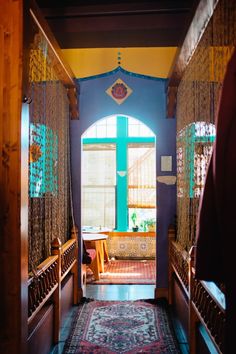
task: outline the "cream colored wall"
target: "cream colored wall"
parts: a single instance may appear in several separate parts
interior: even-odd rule
[[[131,72],[162,78],[167,78],[177,51],[177,47],[159,47],[151,48],[123,48],[119,49],[115,48],[100,48],[78,49],[67,49],[63,50],[63,55],[77,78],[81,78],[101,74],[112,70],[119,66],[118,61],[118,52],[121,52],[121,62],[120,66],[124,69]]]

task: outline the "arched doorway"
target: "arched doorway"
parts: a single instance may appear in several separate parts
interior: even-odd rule
[[[156,143],[154,133],[143,123],[133,117],[122,115],[113,115],[101,119],[88,128],[82,136],[82,167],[81,171],[82,191],[81,225],[84,232],[100,230],[105,228],[111,230],[115,238],[109,237],[108,241],[109,257],[115,259],[156,259],[156,236],[155,232],[156,216]],[[132,234],[135,226],[139,227],[136,233]],[[154,225],[154,231],[149,231]]]

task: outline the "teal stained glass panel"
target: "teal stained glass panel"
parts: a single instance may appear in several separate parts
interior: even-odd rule
[[[30,198],[44,197],[45,193],[51,193],[53,197],[58,193],[58,170],[57,166],[58,162],[58,139],[57,135],[54,131],[43,124],[30,124],[30,149],[31,153],[30,162]]]

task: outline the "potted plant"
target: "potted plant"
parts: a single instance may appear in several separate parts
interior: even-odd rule
[[[155,231],[156,227],[156,220],[153,218],[146,220],[146,224],[148,228],[148,231]]]
[[[139,228],[138,229],[138,225],[136,225],[137,217],[137,215],[135,211],[134,211],[131,216],[131,219],[133,223],[133,227],[132,228],[133,232],[137,232]]]
[[[141,222],[140,225],[141,229],[145,232],[147,231],[147,221],[145,220]]]

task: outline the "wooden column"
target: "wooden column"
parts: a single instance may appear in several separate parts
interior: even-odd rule
[[[81,298],[85,296],[86,292],[86,264],[83,264],[82,261],[80,266],[79,261],[79,252],[81,252],[81,251],[78,246],[77,251],[77,253],[78,261],[76,265],[78,274],[77,279],[77,301],[78,303],[81,299]],[[71,238],[76,238],[77,240],[77,245],[78,243],[78,230],[77,226],[73,226],[71,232]],[[81,277],[81,287],[79,287],[79,277]],[[83,239],[80,244],[82,245],[83,243]],[[76,286],[76,283],[73,284]]]
[[[172,86],[168,86],[167,93],[167,118],[175,118],[176,114],[177,95],[178,87]]]
[[[28,298],[27,293],[28,263],[27,245],[28,229],[28,172],[27,143],[28,139],[27,122],[27,115],[21,123],[22,111],[22,75],[23,53],[23,0],[0,0],[0,147],[1,151],[0,168],[0,198],[1,202],[0,221],[1,236],[0,259],[0,277],[1,291],[0,314],[0,353],[27,353],[26,343],[27,339],[27,312]]]
[[[193,279],[194,275],[194,250],[195,246],[192,246],[189,253],[189,343],[190,353],[193,354],[197,354],[196,344],[197,324],[199,321],[193,305],[192,298]]]
[[[70,117],[73,121],[73,119],[77,119],[79,118],[78,103],[78,97],[77,99],[78,94],[77,89],[73,87],[74,88],[68,88],[67,93],[67,97],[68,95],[69,103]]]
[[[58,342],[60,338],[60,333],[61,313],[61,242],[59,238],[55,238],[52,243],[51,247],[52,253],[51,251],[52,255],[58,255],[57,271],[58,281],[58,285],[53,295],[54,309],[54,324],[53,328],[54,332],[54,343]]]
[[[74,305],[78,304],[79,301],[78,296],[78,228],[75,226],[73,226],[71,230],[71,239],[74,239],[76,242],[76,257],[77,261],[74,265],[72,269],[73,279],[73,303]]]

